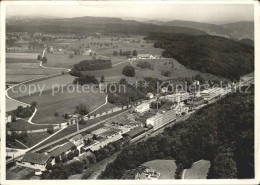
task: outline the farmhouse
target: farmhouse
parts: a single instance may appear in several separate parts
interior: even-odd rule
[[[41,171],[45,171],[46,167],[45,169],[47,163],[51,160],[50,155],[41,154],[29,152],[25,154],[21,160],[22,161],[17,161],[17,163],[18,165],[27,167],[35,169],[40,169]]]
[[[77,146],[81,145],[82,144],[83,136],[80,134],[78,134],[74,136],[70,139],[70,143],[71,142]]]
[[[87,55],[88,56],[92,55],[93,52],[92,51],[90,48],[86,48],[88,49],[84,49],[80,50],[80,54],[83,55]]]
[[[153,56],[150,54],[138,54],[137,59],[153,59]]]

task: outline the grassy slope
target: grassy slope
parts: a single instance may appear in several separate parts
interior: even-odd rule
[[[160,179],[174,179],[174,176],[176,169],[177,168],[174,160],[152,160],[154,161],[150,161],[143,163],[144,166],[151,167],[156,171],[160,173]]]
[[[202,161],[197,162],[199,163],[193,164],[191,168],[186,170],[185,174],[184,179],[206,179],[208,171],[210,167],[210,161],[204,160],[200,160]]]
[[[38,107],[37,105],[38,110],[35,116],[32,121],[37,123],[39,124],[46,123],[48,124],[53,123],[57,123],[66,122],[66,120],[61,116],[67,113],[74,113],[75,109],[76,106],[80,103],[82,103],[86,105],[91,111],[105,102],[105,94],[103,93],[93,93],[95,92],[84,93],[82,90],[79,94],[76,90],[74,92],[70,92],[70,88],[69,90],[67,87],[62,90],[60,88],[58,93],[54,93],[54,91],[50,90],[46,91],[40,96],[36,95],[19,98],[19,100],[23,102],[30,103],[34,101],[38,101]],[[54,112],[58,112],[59,116],[58,117],[54,117]]]

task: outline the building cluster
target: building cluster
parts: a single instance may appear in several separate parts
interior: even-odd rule
[[[162,56],[160,55],[144,54],[139,54],[135,57],[133,56],[129,57],[129,60],[136,60],[151,59],[162,59]]]
[[[29,152],[25,154],[23,158],[17,161],[17,164],[37,169],[44,171],[48,162],[55,163],[54,159],[58,157],[61,159],[62,155],[79,150],[78,160],[86,153],[91,153],[102,148],[112,142],[117,141],[125,137],[129,137],[131,139],[135,139],[141,137],[149,131],[156,130],[176,120],[177,117],[182,114],[188,113],[189,109],[189,106],[185,106],[184,101],[192,102],[192,106],[198,107],[204,104],[208,101],[218,97],[223,94],[222,88],[213,88],[201,91],[199,95],[195,96],[186,92],[182,91],[145,101],[137,106],[132,112],[130,111],[120,114],[109,119],[104,122],[102,127],[93,131],[89,134],[84,135],[78,134],[71,138],[68,143],[53,147],[43,153],[35,153]],[[153,179],[159,178],[160,174],[151,169],[148,168],[136,175],[136,179]],[[70,115],[70,122],[78,122],[78,115]],[[159,102],[161,106],[158,106]]]

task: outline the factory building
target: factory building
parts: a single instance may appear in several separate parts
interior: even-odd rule
[[[158,112],[156,115],[151,117],[146,120],[147,125],[152,125],[154,129],[156,129],[166,124],[175,120],[176,118],[176,113],[174,109],[170,109],[172,110]]]
[[[189,99],[190,97],[189,93],[184,91],[179,92],[174,94],[167,95],[166,98],[173,102],[179,102]]]
[[[216,88],[215,88],[204,90],[200,92],[201,97],[205,98],[203,99],[206,100],[208,101],[213,99],[221,95],[222,93],[222,89],[218,87]]]

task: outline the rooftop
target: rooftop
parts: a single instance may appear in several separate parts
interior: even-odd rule
[[[131,137],[132,138],[133,138],[139,135],[140,134],[141,134],[146,130],[144,128],[139,126],[139,127],[134,128],[122,135],[126,135]]]
[[[138,54],[138,57],[149,57],[153,55],[150,54]]]
[[[43,165],[47,163],[47,162],[50,157],[49,155],[35,153],[29,152],[27,153],[23,156],[23,157],[21,161],[23,162],[27,162],[37,164]]]
[[[80,134],[78,134],[74,136],[69,140],[73,142],[74,141],[75,142],[83,138],[84,137]]]
[[[69,142],[57,148],[48,154],[51,156],[54,157],[61,155],[63,152],[66,152],[72,148],[74,146],[76,146],[71,142]]]

